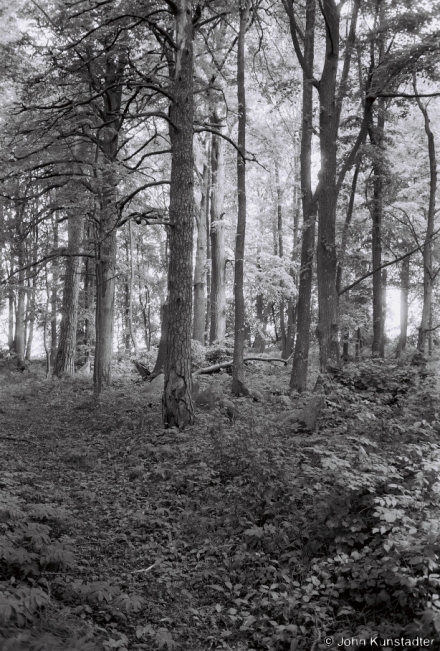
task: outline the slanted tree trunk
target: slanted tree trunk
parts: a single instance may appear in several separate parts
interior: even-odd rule
[[[210,177],[209,162],[203,166],[200,210],[196,211],[197,241],[194,274],[194,309],[193,332],[193,339],[203,344],[205,343],[206,298],[207,248],[207,214],[209,214],[209,175]]]
[[[53,370],[53,374],[58,377],[65,375],[75,375],[75,358],[77,337],[78,304],[80,279],[81,257],[77,255],[80,251],[83,239],[84,221],[82,215],[70,215],[68,221],[68,253],[73,255],[66,257],[62,307],[62,314],[58,349]]]
[[[234,344],[232,392],[237,395],[249,393],[245,386],[244,365],[245,319],[244,286],[244,265],[246,218],[246,170],[244,157],[246,153],[246,103],[245,80],[245,37],[250,11],[250,0],[239,0],[239,30],[237,46],[237,86],[238,108],[238,129],[237,178],[238,210],[235,249],[234,295],[235,303]]]
[[[290,381],[290,391],[304,392],[307,388],[308,360],[310,341],[311,319],[311,301],[313,266],[315,239],[316,203],[313,198],[311,176],[312,135],[313,131],[313,89],[312,80],[310,76],[313,69],[315,24],[316,15],[315,0],[307,0],[306,11],[306,26],[304,42],[304,53],[302,115],[301,151],[300,158],[300,172],[303,220],[298,300],[297,307],[297,335],[295,345],[292,370]]]
[[[103,389],[111,385],[113,348],[115,283],[116,273],[116,254],[117,250],[116,233],[118,214],[116,203],[117,199],[117,181],[116,162],[118,151],[122,89],[122,78],[126,63],[125,53],[108,54],[104,84],[105,90],[104,99],[104,109],[102,113],[103,127],[100,132],[101,168],[100,209],[97,239],[96,282],[96,336],[94,370],[94,383],[95,395],[99,395]]]
[[[398,344],[396,352],[396,358],[400,358],[403,351],[405,350],[407,342],[408,314],[408,306],[410,270],[410,258],[408,255],[402,262],[400,277],[400,332]]]
[[[431,129],[429,116],[427,108],[418,97],[417,102],[424,119],[424,127],[428,142],[429,165],[430,171],[429,201],[427,217],[427,225],[423,249],[423,304],[421,321],[419,329],[418,344],[418,350],[422,353],[426,352],[427,335],[430,327],[429,323],[430,319],[432,303],[433,274],[432,265],[432,239],[434,231],[434,224],[436,209],[437,170],[435,140],[434,135]],[[414,89],[417,94],[416,84],[414,80]]]
[[[172,156],[170,196],[170,220],[173,225],[170,229],[169,241],[170,247],[168,281],[169,321],[166,356],[164,368],[163,420],[165,427],[178,427],[182,429],[194,422],[194,411],[191,394],[192,385],[191,362],[192,290],[193,275],[192,262],[194,220],[194,180],[193,131],[194,109],[193,84],[193,41],[192,8],[191,0],[180,0],[176,8],[175,18],[176,24],[176,48],[173,90],[174,100],[170,109],[170,116],[176,128],[171,127]]]
[[[211,223],[210,228],[211,250],[211,283],[210,302],[211,314],[210,343],[224,340],[226,331],[226,307],[225,284],[225,244],[223,204],[224,198],[224,155],[223,138],[213,133],[211,147],[211,205],[210,209]],[[217,130],[221,132],[221,118],[217,108],[211,118]]]

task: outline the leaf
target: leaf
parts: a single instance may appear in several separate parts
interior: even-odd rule
[[[159,647],[159,651],[166,647],[169,651],[173,651],[177,647],[177,643],[173,639],[171,634],[169,630],[165,628],[162,628],[157,631],[156,636],[156,640]]]

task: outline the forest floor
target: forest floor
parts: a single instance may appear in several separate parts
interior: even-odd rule
[[[295,410],[311,398],[308,394],[292,402],[288,395],[289,368],[259,363],[249,364],[248,379],[256,398],[231,399],[234,408],[198,408],[196,424],[183,432],[162,429],[160,397],[134,375],[121,378],[95,403],[90,379],[46,380],[36,366],[22,374],[6,366],[0,370],[0,647],[2,651],[106,650],[157,649],[199,651],[210,649],[316,651],[335,647],[344,639],[344,648],[356,649],[362,640],[396,638],[435,640],[430,647],[440,649],[440,522],[438,474],[440,467],[440,406],[436,362],[426,368],[379,361],[348,366],[326,389],[325,406],[312,433],[295,419]],[[201,378],[205,385],[227,388],[228,376]]]

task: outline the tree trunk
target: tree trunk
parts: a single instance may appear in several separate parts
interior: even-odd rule
[[[313,122],[313,86],[308,71],[313,70],[314,52],[315,19],[316,15],[315,0],[307,0],[306,11],[306,25],[304,47],[304,56],[306,67],[303,72],[302,127],[301,141],[300,170],[303,220],[298,302],[297,307],[297,335],[295,345],[292,370],[290,381],[290,390],[301,392],[307,389],[308,361],[310,342],[311,318],[311,302],[316,213],[316,202],[312,196],[311,173],[311,165]]]
[[[8,294],[8,346],[9,352],[15,352],[14,329],[15,300],[15,294],[11,284],[9,285]],[[13,269],[12,264],[11,265],[11,274]]]
[[[418,350],[424,354],[426,351],[426,344],[432,305],[432,292],[433,282],[432,259],[432,239],[434,231],[434,224],[436,209],[437,173],[435,138],[430,126],[430,120],[426,106],[417,97],[417,102],[424,118],[424,126],[428,141],[429,166],[430,172],[429,201],[427,219],[427,226],[423,249],[423,263],[424,267],[423,280],[423,304],[421,322],[419,330],[418,343]],[[416,85],[414,80],[414,88],[417,93]]]
[[[25,305],[26,299],[25,272],[23,268],[25,264],[25,245],[23,224],[20,222],[17,229],[18,233],[18,293],[16,313],[15,344],[15,350],[17,357],[17,364],[18,368],[23,368],[25,357]],[[19,219],[22,219],[22,215],[20,215]]]
[[[135,357],[137,360],[139,356],[138,346],[135,333],[133,322],[133,305],[134,283],[134,256],[133,233],[133,226],[131,218],[129,221],[129,236],[130,258],[130,274],[129,297],[129,327],[130,337],[134,347]]]
[[[52,275],[51,302],[51,323],[50,330],[51,334],[50,341],[50,367],[53,368],[54,366],[57,353],[57,326],[58,304],[58,290],[59,268],[59,258],[54,258],[51,265]],[[58,227],[57,214],[55,213],[52,226],[53,226],[53,246],[55,250],[58,249]]]
[[[339,56],[339,10],[333,0],[323,0],[323,9],[326,25],[326,48],[324,68],[319,86],[320,104],[320,150],[321,156],[320,189],[318,213],[317,276],[319,311],[317,333],[320,346],[320,371],[325,371],[330,367],[339,367],[340,363],[338,332],[338,298],[336,290],[336,279],[337,261],[335,236],[337,197],[337,153],[338,119],[336,84]]]
[[[249,393],[245,386],[244,367],[245,315],[244,292],[243,288],[244,280],[244,265],[246,218],[246,170],[244,157],[246,153],[246,102],[245,79],[245,36],[250,10],[250,0],[239,0],[239,30],[237,46],[237,86],[238,108],[238,129],[237,178],[238,210],[235,249],[234,295],[235,305],[234,345],[232,391],[236,395]]]
[[[155,366],[152,373],[153,378],[160,374],[164,372],[164,366],[166,357],[167,343],[168,334],[169,316],[168,304],[164,303],[162,307],[161,314],[161,334]]]
[[[384,330],[383,293],[382,273],[380,269],[382,262],[382,235],[383,201],[384,182],[383,173],[383,162],[382,158],[383,152],[385,117],[385,109],[383,97],[378,99],[378,115],[377,126],[371,125],[370,130],[370,138],[376,150],[373,165],[373,181],[372,224],[372,259],[373,271],[379,269],[373,276],[373,334],[372,357],[382,357]]]
[[[207,234],[207,213],[209,213],[209,163],[204,165],[202,177],[202,192],[200,210],[196,211],[197,241],[194,275],[194,309],[193,332],[193,339],[203,344],[205,343],[206,298]]]
[[[395,357],[400,358],[402,352],[405,350],[407,341],[408,313],[408,307],[409,303],[408,299],[409,293],[410,265],[410,258],[409,256],[402,261],[400,277],[400,282],[401,286],[400,291],[400,332],[398,344]]]
[[[213,134],[211,148],[211,206],[210,210],[211,222],[210,236],[211,242],[211,288],[210,299],[211,316],[210,343],[224,340],[226,331],[226,307],[225,284],[225,253],[223,208],[224,192],[224,163],[223,138]],[[218,110],[215,110],[212,119],[213,123],[217,125],[216,129],[221,132],[221,119]]]
[[[62,307],[62,317],[60,327],[60,333],[58,349],[53,370],[53,374],[58,377],[65,375],[75,375],[75,355],[76,351],[78,307],[81,261],[80,256],[70,255],[66,260]],[[83,238],[84,218],[80,215],[71,215],[68,220],[68,254],[79,254]]]
[[[176,21],[176,41],[177,45],[173,89],[174,100],[171,106],[170,115],[176,129],[171,126],[172,155],[170,197],[170,220],[174,226],[170,230],[170,250],[168,279],[169,321],[165,367],[163,403],[163,419],[165,427],[177,426],[181,429],[194,422],[194,411],[191,394],[192,385],[191,362],[192,290],[193,275],[192,262],[194,220],[194,180],[193,131],[194,109],[193,86],[193,43],[192,6],[191,0],[180,0],[175,17]]]
[[[99,395],[103,389],[111,385],[112,371],[114,321],[114,307],[117,245],[116,238],[116,230],[118,215],[116,203],[117,197],[117,181],[116,162],[118,151],[122,88],[122,78],[125,67],[125,55],[108,55],[105,76],[105,86],[103,120],[104,125],[100,133],[100,147],[102,155],[101,166],[100,211],[97,238],[96,285],[96,336],[94,370],[94,383],[95,395]]]

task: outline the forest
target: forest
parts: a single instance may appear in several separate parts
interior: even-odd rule
[[[180,651],[302,651],[400,647],[440,649],[440,483],[439,274],[440,268],[437,145],[440,134],[440,0],[27,0],[0,2],[0,651]]]

